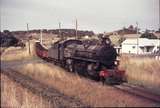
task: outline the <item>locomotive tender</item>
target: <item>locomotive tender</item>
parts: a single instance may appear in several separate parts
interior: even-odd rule
[[[56,64],[60,64],[63,68],[67,69],[68,71],[77,73],[81,75],[89,77],[96,80],[101,80],[106,83],[109,84],[121,83],[121,82],[125,81],[125,72],[121,70],[118,69],[118,64],[116,59],[117,57],[117,53],[115,48],[111,45],[111,40],[110,42],[109,38],[102,38],[102,40],[94,44],[90,44],[89,39],[88,42],[87,42],[80,40],[72,39],[68,40],[64,40],[58,41],[52,45],[52,47],[48,49],[48,50],[41,45],[40,42],[36,42],[35,46],[36,48],[36,54],[43,59],[52,61]]]

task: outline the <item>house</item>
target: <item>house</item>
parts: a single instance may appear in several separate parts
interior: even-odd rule
[[[132,39],[135,38],[136,38],[136,39],[141,37],[141,34],[126,34],[122,36],[127,39],[132,38]]]
[[[154,35],[158,38],[160,38],[160,33],[156,32],[158,33],[154,33]]]
[[[122,42],[121,46],[122,46],[121,52],[124,53],[139,54],[149,54],[153,53],[157,51],[160,45],[160,40],[156,39],[139,38],[135,39],[137,38],[134,38],[130,39],[132,38],[128,39],[126,39],[126,40]]]

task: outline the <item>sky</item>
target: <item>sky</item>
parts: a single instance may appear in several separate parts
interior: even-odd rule
[[[29,23],[29,29],[58,29],[58,23],[61,22],[61,28],[75,28],[75,24],[76,18],[78,21],[78,29],[83,30],[92,30],[95,32],[108,32],[119,29],[123,27],[127,27],[132,24],[132,25],[136,26],[136,22],[138,22],[138,26],[142,29],[140,30],[151,29],[158,30],[160,27],[160,0],[0,0],[1,27],[1,31],[6,30],[6,29],[11,31],[18,30],[26,30],[26,24]]]

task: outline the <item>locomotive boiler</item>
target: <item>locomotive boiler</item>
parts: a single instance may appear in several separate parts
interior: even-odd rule
[[[80,40],[72,39],[68,40],[64,40],[58,41],[52,45],[52,47],[48,49],[48,51],[47,53],[45,48],[45,50],[42,51],[43,48],[39,46],[40,47],[36,47],[37,52],[36,50],[38,56],[46,56],[40,58],[45,58],[52,61],[56,64],[60,64],[63,68],[67,69],[68,71],[77,73],[77,74],[92,78],[92,79],[99,80],[101,79],[102,81],[107,83],[110,84],[119,83],[123,81],[124,81],[125,72],[118,69],[118,66],[116,58],[117,58],[117,53],[115,49],[111,44],[111,41],[108,39],[110,38],[102,38],[102,39],[94,44],[90,44],[89,39],[88,42],[87,42]],[[37,43],[35,44],[39,44],[41,43]],[[41,50],[42,52],[40,52],[40,48]],[[44,51],[44,55],[43,52]]]

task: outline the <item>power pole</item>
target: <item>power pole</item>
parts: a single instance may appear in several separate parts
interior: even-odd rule
[[[29,26],[27,22],[27,32],[28,38],[29,50],[29,56],[31,54],[30,45],[30,41],[29,30]]]
[[[158,36],[158,50],[160,50],[160,36]]]
[[[76,18],[76,39],[79,39],[78,35],[77,35],[78,23]]]
[[[40,33],[40,43],[43,44],[42,41],[42,34],[43,30],[41,28]]]
[[[61,35],[61,23],[59,21],[59,36],[61,39],[62,41],[63,37]]]
[[[137,36],[137,54],[139,54],[139,42],[138,29],[138,22],[136,22],[137,28],[136,32]]]

